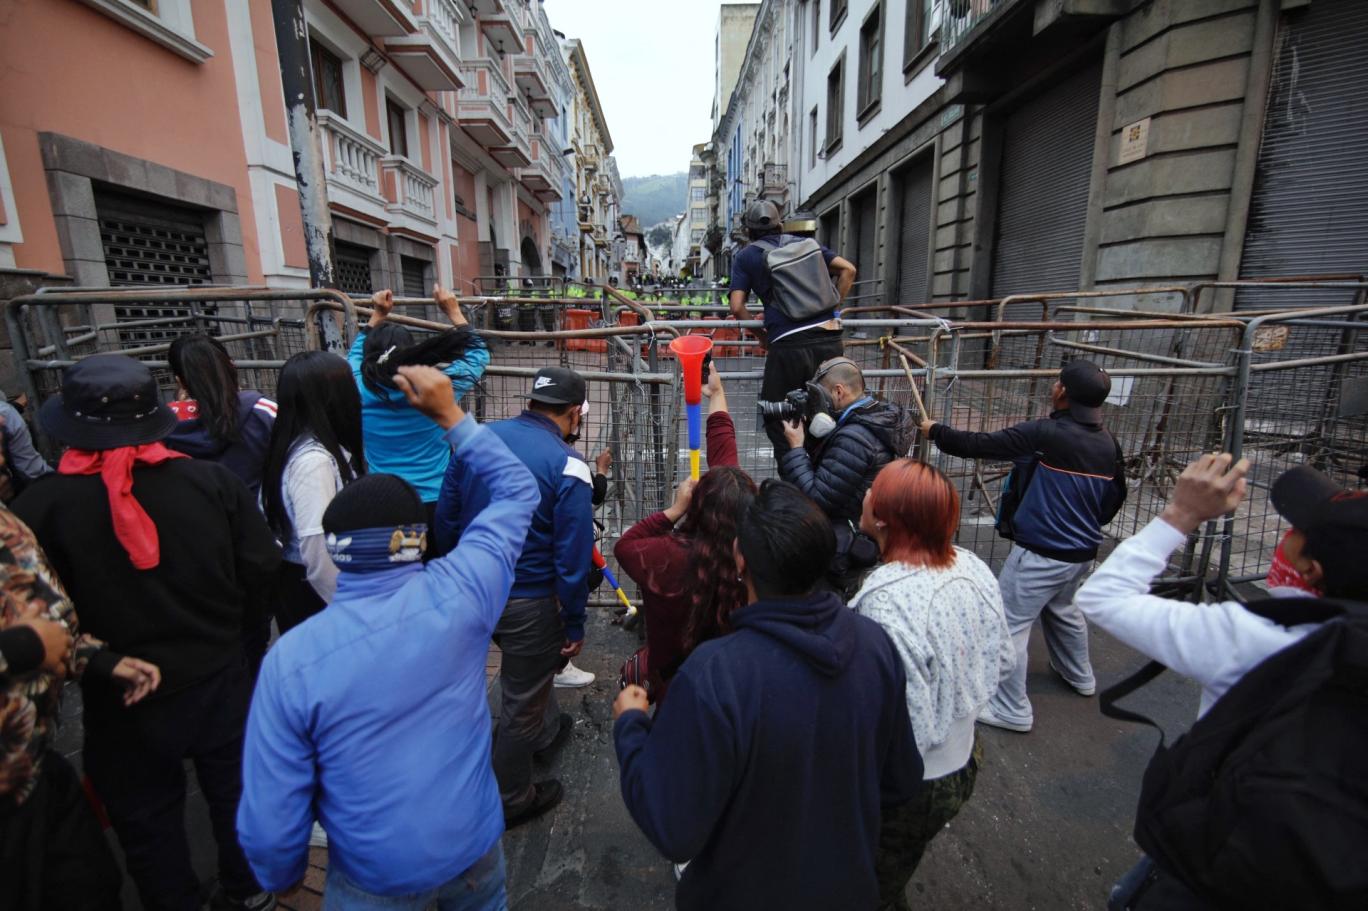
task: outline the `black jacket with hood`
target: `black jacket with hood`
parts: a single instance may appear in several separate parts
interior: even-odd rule
[[[823,593],[799,598],[754,602],[731,615],[735,632],[698,646],[671,682],[669,703],[653,721],[645,712],[629,711],[616,720],[615,737],[624,802],[640,828],[663,855],[677,862],[691,860],[676,890],[680,909],[873,908],[879,903],[875,866],[882,808],[902,805],[919,792],[923,769],[906,709],[904,667],[888,636],[877,624],[848,610],[835,594]]]
[[[792,447],[781,457],[779,467],[781,477],[792,483],[817,504],[832,521],[852,520],[857,523],[861,514],[863,497],[879,471],[898,456],[905,418],[903,410],[891,403],[870,398],[865,402],[851,406],[840,419],[837,427],[810,453],[803,447]]]

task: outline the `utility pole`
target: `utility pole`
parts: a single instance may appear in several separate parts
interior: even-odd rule
[[[315,288],[335,288],[332,222],[326,194],[325,173],[314,99],[307,28],[301,0],[271,0],[287,120],[311,282]],[[340,351],[346,347],[337,323],[326,310],[317,313],[319,335],[325,350]]]

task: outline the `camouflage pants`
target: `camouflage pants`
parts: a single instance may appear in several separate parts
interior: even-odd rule
[[[960,810],[972,795],[978,769],[982,761],[982,748],[977,738],[969,762],[960,770],[927,782],[913,800],[884,814],[881,827],[876,869],[880,892],[880,911],[910,911],[904,891],[930,842]]]

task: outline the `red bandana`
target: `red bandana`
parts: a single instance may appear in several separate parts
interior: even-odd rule
[[[100,475],[107,491],[115,535],[127,552],[133,565],[142,570],[156,568],[160,559],[159,537],[154,523],[132,494],[134,465],[156,465],[172,459],[187,458],[184,454],[170,450],[160,442],[96,451],[69,449],[62,456],[58,468],[60,475]]]

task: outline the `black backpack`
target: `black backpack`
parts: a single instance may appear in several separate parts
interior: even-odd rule
[[[1149,724],[1161,732],[1160,743],[1144,775],[1133,836],[1161,870],[1217,909],[1368,909],[1368,603],[1290,597],[1251,603],[1245,609],[1287,627],[1320,622],[1322,627],[1259,664],[1232,686],[1188,732],[1166,747],[1162,731],[1150,718],[1116,707],[1114,703],[1159,675],[1165,667],[1155,662],[1101,694],[1101,711],[1110,717]]]

